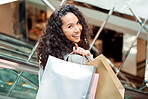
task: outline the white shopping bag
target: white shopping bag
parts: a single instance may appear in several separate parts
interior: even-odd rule
[[[90,82],[91,84],[92,77],[95,71],[95,67],[86,65],[82,65],[70,62],[65,61],[54,57],[53,56],[49,56],[48,59],[43,76],[40,84],[39,89],[37,94],[36,99],[86,99],[87,95],[88,93],[89,95]]]

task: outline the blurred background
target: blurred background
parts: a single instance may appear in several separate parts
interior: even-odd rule
[[[118,76],[125,89],[125,99],[147,99],[148,95],[148,81],[147,50],[147,43],[148,23],[146,19],[148,16],[147,9],[148,11],[148,1],[144,0],[139,1],[137,0],[109,0],[98,0],[100,1],[92,0],[43,0],[1,0],[0,3],[0,99],[35,99],[36,94],[38,89],[38,75],[39,65],[37,61],[36,51],[37,41],[41,34],[46,24],[46,21],[50,16],[53,11],[45,1],[48,1],[55,9],[62,3],[72,4],[79,8],[80,11],[84,14],[92,29],[91,35],[89,39],[91,44],[99,32],[99,36],[97,37],[91,50],[94,56],[94,58],[101,54],[107,57],[109,63],[115,72],[116,74],[118,69],[121,70]]]

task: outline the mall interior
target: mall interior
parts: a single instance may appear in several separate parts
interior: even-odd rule
[[[87,20],[92,30],[89,41],[92,46],[90,50],[94,58],[103,53],[111,67],[125,89],[124,99],[148,99],[148,53],[147,55],[148,47],[147,43],[148,37],[148,20],[147,22],[148,14],[148,0],[84,0],[1,0],[0,3],[0,99],[35,99],[37,93],[39,88],[38,75],[39,68],[39,64],[37,60],[37,56],[36,49],[38,45],[38,40],[46,24],[46,21],[50,16],[55,9],[56,8],[63,4],[71,4],[77,7],[83,13]]]

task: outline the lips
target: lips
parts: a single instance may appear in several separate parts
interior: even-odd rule
[[[74,38],[79,38],[80,36],[80,34],[76,34],[78,35],[73,35]]]

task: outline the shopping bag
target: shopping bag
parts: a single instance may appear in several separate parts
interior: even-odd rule
[[[91,65],[95,67],[96,67],[96,73],[99,73],[99,77],[98,84],[96,92],[95,99],[124,99],[124,94],[125,90],[124,88],[117,77],[112,69],[109,65],[105,57],[101,54],[92,61],[87,63],[87,65]]]
[[[95,67],[93,66],[82,65],[66,61],[59,59],[55,57],[49,55],[47,63],[44,71],[40,85],[38,91],[36,98],[37,99],[86,99],[90,85],[92,77],[95,71]]]
[[[89,99],[95,99],[95,96],[98,83],[99,75],[98,73],[95,73],[91,82],[91,86],[90,90]]]

